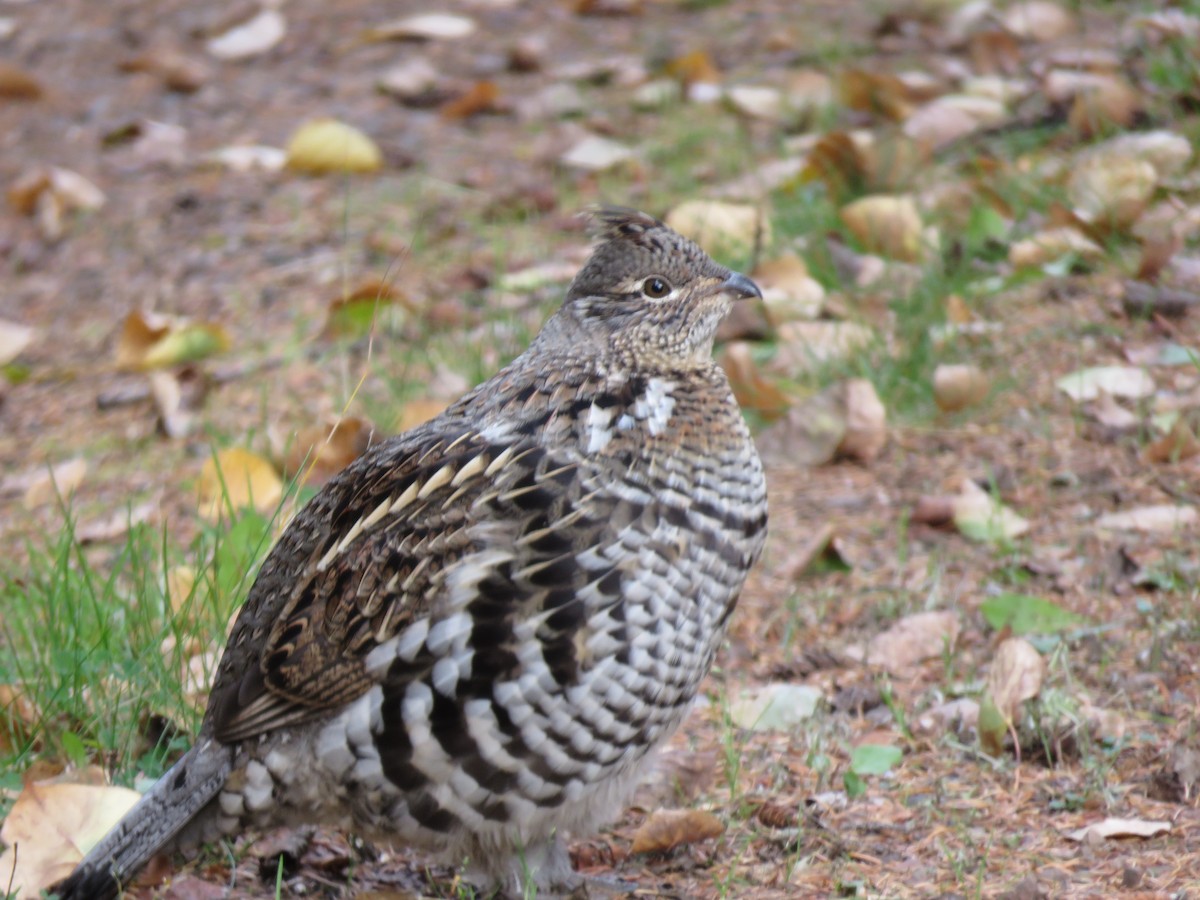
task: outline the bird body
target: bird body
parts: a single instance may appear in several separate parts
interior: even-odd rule
[[[678,728],[719,646],[741,586],[766,537],[766,495],[762,466],[724,374],[711,358],[713,333],[734,299],[759,294],[751,281],[714,263],[696,245],[644,214],[609,207],[594,214],[600,242],[559,308],[523,355],[426,424],[375,446],[332,480],[295,518],[267,557],[232,632],[217,673],[197,743],[57,889],[63,899],[110,896],[154,853],[266,825],[319,822],[433,851],[484,883],[518,891],[527,879],[546,889],[571,882],[562,833],[585,833],[614,815],[632,790],[649,753]]]

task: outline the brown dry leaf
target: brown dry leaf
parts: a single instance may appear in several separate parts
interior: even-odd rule
[[[0,871],[5,872],[5,884],[11,884],[20,900],[36,900],[43,890],[69,874],[79,861],[140,798],[139,793],[126,788],[64,783],[33,782],[26,785],[11,809],[0,831],[0,839],[7,847],[0,859]]]
[[[827,463],[834,459],[847,433],[845,394],[843,385],[834,385],[817,394],[800,401],[791,407],[783,418],[761,432],[755,440],[763,460],[769,465],[782,466],[815,466]],[[733,392],[738,393],[738,387],[735,383]]]
[[[716,201],[693,200],[682,203],[672,209],[665,218],[666,223],[680,233],[694,240],[712,254],[746,255],[771,241],[771,224],[760,206]]]
[[[719,837],[725,832],[725,825],[714,815],[706,811],[690,809],[686,810],[671,810],[661,809],[653,812],[635,832],[630,852],[635,854],[665,852],[680,846]]]
[[[16,748],[31,742],[42,721],[42,715],[21,684],[0,684],[0,750],[9,754]]]
[[[288,169],[313,174],[336,173],[368,173],[378,171],[383,165],[383,154],[373,140],[357,128],[331,118],[320,118],[304,123],[293,133],[286,148]]]
[[[997,125],[1009,116],[1003,102],[989,98],[959,94],[945,96],[934,100],[917,109],[904,123],[903,132],[916,142],[931,150],[939,150],[984,127]]]
[[[1000,29],[988,29],[973,33],[968,40],[968,52],[974,71],[983,74],[1015,74],[1021,70],[1022,62],[1022,52],[1019,42],[1010,32]]]
[[[1189,529],[1196,525],[1200,518],[1195,507],[1186,505],[1159,504],[1139,507],[1106,514],[1098,518],[1095,523],[1096,528],[1110,530],[1124,530],[1148,533],[1173,533]]]
[[[643,10],[643,0],[575,0],[574,9],[577,14],[587,16],[624,16],[641,14]]]
[[[160,499],[153,499],[129,508],[121,508],[106,516],[80,523],[75,530],[75,537],[82,546],[113,541],[123,538],[131,528],[152,520],[157,516],[160,508]]]
[[[794,254],[786,255],[759,263],[750,274],[763,292],[763,304],[769,322],[776,327],[788,321],[814,319],[820,314],[825,295],[823,286],[810,276],[804,262]]]
[[[1193,458],[1200,454],[1200,442],[1185,417],[1181,415],[1176,419],[1169,432],[1159,439],[1149,444],[1144,448],[1143,455],[1148,463],[1173,463]]]
[[[1136,89],[1123,79],[1115,76],[1099,76],[1104,80],[1091,89],[1083,90],[1076,94],[1068,118],[1069,125],[1084,140],[1117,128],[1129,128],[1143,108],[1142,98]]]
[[[838,86],[842,102],[851,109],[883,116],[895,122],[904,121],[913,111],[913,93],[904,81],[895,75],[850,67],[841,74]]]
[[[65,503],[82,483],[88,468],[86,460],[82,458],[76,458],[39,471],[30,482],[24,493],[23,504],[25,508],[31,510],[56,500],[61,496]]]
[[[886,410],[872,383],[868,379],[854,378],[844,383],[845,432],[837,451],[840,455],[866,463],[872,462],[886,445],[888,434],[886,424]]]
[[[0,318],[0,366],[6,365],[14,360],[27,348],[34,338],[35,332],[33,328]]]
[[[1009,250],[1009,261],[1015,268],[1030,268],[1042,266],[1056,261],[1069,254],[1073,254],[1082,260],[1088,261],[1101,259],[1105,255],[1102,247],[1074,227],[1057,227],[1038,232],[1029,238],[1012,244]]]
[[[420,41],[443,40],[455,40],[467,37],[476,30],[476,24],[474,20],[464,16],[439,13],[427,13],[414,15],[394,20],[372,28],[364,33],[363,40],[370,42],[393,40],[415,40]]]
[[[901,191],[911,186],[915,177],[927,162],[930,154],[927,148],[923,147],[911,138],[899,132],[890,132],[877,138],[861,141],[858,146],[865,163],[867,175],[867,184],[871,189],[882,192],[892,192]]]
[[[742,407],[755,410],[769,418],[777,417],[791,406],[791,399],[774,383],[765,378],[760,368],[753,358],[753,344],[745,341],[734,341],[726,345],[720,353],[718,361],[728,377],[735,396]]]
[[[1089,414],[1101,425],[1115,432],[1122,432],[1131,431],[1137,427],[1141,421],[1137,415],[1119,404],[1111,394],[1102,391],[1088,410]]]
[[[973,312],[968,306],[960,294],[951,294],[946,297],[945,302],[946,321],[952,325],[966,325],[976,320]]]
[[[1115,230],[1124,230],[1134,223],[1146,209],[1158,185],[1158,173],[1150,162],[1128,156],[1105,155],[1087,158],[1073,168],[1067,187],[1068,198],[1073,205],[1076,215],[1088,223]]]
[[[1011,637],[1002,642],[994,653],[984,689],[1009,724],[1017,720],[1021,703],[1038,696],[1046,674],[1045,662],[1033,645],[1023,638]]]
[[[446,409],[449,404],[444,400],[428,398],[410,400],[405,403],[398,417],[396,425],[396,432],[402,433],[426,422],[438,415]]]
[[[177,49],[169,47],[156,47],[118,62],[119,71],[130,73],[145,73],[155,76],[170,90],[181,93],[194,93],[212,76],[209,67],[201,61],[191,57]]]
[[[915,200],[911,195],[871,195],[857,200],[843,207],[840,212],[840,217],[850,231],[863,245],[867,251],[907,262],[914,262],[920,258],[922,243],[922,224]]]
[[[933,377],[933,390],[935,402],[943,412],[953,412],[981,403],[989,394],[991,387],[991,381],[982,370],[976,366],[967,364],[940,364],[935,370]]]
[[[39,81],[28,73],[16,66],[5,62],[0,62],[0,98],[12,100],[36,100],[41,98],[43,94],[43,89]]]
[[[900,674],[927,659],[938,657],[955,646],[961,627],[958,613],[950,611],[927,611],[906,616],[900,619],[884,632],[875,636],[869,641],[864,655],[858,648],[847,648],[848,655],[861,657],[866,664],[881,667],[894,674]]]
[[[785,323],[778,328],[777,352],[767,365],[770,371],[792,378],[830,360],[847,358],[859,350],[870,345],[877,337],[871,328],[855,322],[819,321],[795,321]]]
[[[1171,822],[1109,817],[1098,823],[1086,826],[1065,835],[1068,840],[1079,842],[1097,841],[1109,838],[1125,838],[1132,837],[1147,838],[1169,832],[1171,828]]]
[[[821,180],[833,197],[841,196],[858,191],[869,179],[867,161],[858,144],[851,135],[843,131],[833,131],[823,136],[809,152],[806,165],[801,175],[802,180]]]
[[[21,174],[8,188],[7,197],[9,204],[18,212],[24,215],[34,215],[47,200],[52,200],[63,212],[75,210],[91,211],[101,208],[106,200],[104,193],[90,181],[74,171],[54,166],[37,166]]]
[[[213,522],[229,512],[251,506],[261,513],[271,513],[276,507],[283,495],[283,484],[271,463],[263,457],[241,448],[228,448],[205,460],[197,484],[199,512],[205,518]]]
[[[150,312],[133,311],[126,317],[116,345],[116,366],[123,370],[142,371],[193,361],[228,350],[232,342],[223,326],[215,323],[197,322]]]
[[[439,111],[441,118],[448,121],[465,119],[481,113],[495,111],[500,95],[499,87],[495,82],[488,80],[480,80],[473,84],[466,92],[442,105]]]
[[[236,24],[228,30],[210,39],[205,46],[209,54],[221,60],[232,61],[247,59],[267,52],[279,43],[286,33],[286,20],[276,9],[262,9],[254,16],[243,22]]]
[[[305,483],[313,485],[323,484],[362,454],[371,443],[375,427],[366,420],[358,417],[348,416],[300,430],[281,463],[286,477],[302,476]]]
[[[178,371],[163,369],[153,370],[147,373],[151,388],[151,392],[158,415],[158,426],[162,434],[173,439],[181,439],[190,435],[198,423],[210,386],[210,382],[205,372],[195,366],[187,366]]]
[[[1177,234],[1170,232],[1160,235],[1149,235],[1144,239],[1138,268],[1134,276],[1134,282],[1155,283],[1182,246],[1182,242]]]
[[[682,82],[686,89],[696,84],[711,84],[715,85],[721,83],[721,72],[706,52],[702,50],[695,50],[670,60],[665,67],[666,74]]]
[[[1077,25],[1074,15],[1058,4],[1044,0],[1022,0],[1007,7],[1001,17],[1000,22],[1010,33],[1019,39],[1040,42],[1054,42],[1075,32]]]

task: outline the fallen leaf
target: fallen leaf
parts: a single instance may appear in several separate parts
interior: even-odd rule
[[[1158,172],[1150,162],[1127,156],[1100,156],[1087,159],[1073,169],[1067,185],[1068,198],[1078,216],[1085,222],[1118,230],[1127,229],[1145,211],[1157,187]]]
[[[867,158],[852,135],[843,131],[833,131],[823,136],[809,152],[805,166],[799,180],[806,181],[816,179],[825,184],[830,194],[835,197],[842,197],[859,193],[869,178]]]
[[[783,323],[777,330],[777,352],[768,365],[770,370],[793,378],[831,360],[849,358],[858,351],[871,345],[876,339],[875,332],[867,326],[856,322],[821,321],[795,321]]]
[[[777,384],[766,378],[753,356],[754,345],[747,341],[732,341],[723,347],[718,356],[718,362],[724,370],[737,400],[743,408],[755,410],[769,417],[776,417],[791,406],[792,401]]]
[[[247,59],[267,52],[281,41],[286,32],[286,20],[276,9],[263,9],[250,19],[209,40],[206,45],[207,52],[218,59],[233,61]]]
[[[815,715],[824,696],[820,689],[809,685],[776,682],[744,690],[730,703],[729,710],[730,721],[737,727],[754,731],[789,731]]]
[[[131,57],[127,57],[117,64],[120,71],[130,73],[141,72],[155,76],[170,90],[181,93],[194,93],[212,76],[209,67],[202,62],[189,56],[177,49],[169,47],[155,47]]]
[[[370,173],[381,168],[383,161],[382,153],[374,141],[357,128],[331,118],[320,118],[304,123],[292,134],[287,146],[287,167],[292,170],[315,174],[348,172],[353,173]]]
[[[1005,29],[1019,39],[1040,42],[1053,42],[1072,34],[1076,30],[1077,24],[1073,14],[1059,5],[1048,0],[1024,0],[1008,6],[1001,15],[1000,20]]]
[[[415,105],[429,105],[431,97],[435,103],[438,96],[436,89],[442,81],[442,76],[427,58],[420,56],[409,58],[384,72],[375,83],[379,91],[403,102]]]
[[[1055,262],[1071,253],[1082,260],[1088,261],[1102,259],[1105,254],[1103,248],[1075,228],[1067,226],[1061,226],[1040,231],[1029,238],[1012,244],[1009,250],[1009,261],[1015,268],[1031,268],[1043,266]]]
[[[783,120],[787,111],[785,106],[784,97],[781,91],[772,87],[743,85],[728,88],[724,93],[724,98],[732,109],[750,118],[771,122],[779,122]]]
[[[991,388],[991,382],[982,370],[976,366],[967,364],[939,364],[933,373],[933,392],[936,405],[944,412],[954,412],[983,402],[987,397]]]
[[[362,454],[370,444],[374,435],[374,426],[366,420],[358,417],[348,416],[300,430],[286,452],[282,465],[285,476],[290,477],[302,476],[305,483],[313,485],[323,484]]]
[[[23,503],[25,508],[31,510],[61,498],[68,503],[71,496],[82,483],[88,468],[87,461],[82,458],[75,458],[38,471],[24,492]]]
[[[22,174],[8,189],[7,198],[11,206],[18,212],[25,215],[31,215],[38,211],[39,204],[48,194],[65,210],[93,211],[102,207],[106,200],[104,193],[88,179],[74,171],[54,166],[38,166]]]
[[[228,334],[222,326],[216,323],[194,322],[186,319],[149,312],[134,311],[127,315],[116,344],[116,364],[119,369],[141,371],[193,361],[228,350],[231,344]]]
[[[981,488],[972,479],[965,479],[960,494],[955,496],[953,505],[954,513],[953,520],[956,527],[963,536],[975,541],[989,543],[999,543],[1011,540],[1027,532],[1029,528],[1029,522],[1003,504],[989,492]]]
[[[661,809],[653,812],[639,827],[634,835],[630,852],[635,854],[665,852],[680,846],[719,837],[726,831],[723,823],[711,813],[699,810],[671,810]]]
[[[912,113],[914,98],[909,88],[901,78],[889,73],[850,67],[841,72],[838,88],[842,102],[851,109],[882,116],[896,122],[903,121]]]
[[[784,466],[817,466],[833,461],[847,433],[847,419],[844,385],[834,385],[791,406],[786,415],[759,434],[755,440],[761,456],[769,465]],[[734,383],[734,392],[738,395],[738,385]]]
[[[101,839],[140,798],[139,793],[126,788],[64,783],[32,782],[24,787],[0,829],[0,840],[7,846],[0,858],[0,871],[5,872],[5,883],[12,885],[19,900],[37,900],[43,890],[69,874],[86,853]]]
[[[879,454],[887,443],[886,410],[872,382],[863,378],[855,378],[844,382],[845,433],[837,449],[840,455],[866,463],[872,462]]]
[[[1176,419],[1169,432],[1157,440],[1147,445],[1143,451],[1144,458],[1151,463],[1174,463],[1200,456],[1200,442],[1184,415]]]
[[[719,69],[708,54],[702,50],[696,50],[670,60],[666,65],[664,70],[666,74],[682,82],[686,90],[697,84],[708,84],[715,85],[720,84],[722,77]]]
[[[1194,152],[1190,141],[1183,136],[1167,130],[1157,130],[1145,132],[1121,134],[1091,146],[1082,154],[1085,159],[1102,158],[1125,158],[1149,162],[1154,167],[1159,178],[1174,176],[1185,171],[1192,158]]]
[[[240,145],[221,148],[208,154],[205,159],[234,172],[243,173],[254,171],[276,172],[282,170],[287,162],[287,152],[279,148],[262,145]]]
[[[14,360],[27,348],[34,338],[35,330],[30,327],[6,320],[0,318],[0,366],[5,366]]]
[[[43,88],[37,79],[22,69],[10,63],[0,61],[0,98],[11,100],[36,100],[41,98],[43,94]]]
[[[1191,528],[1200,518],[1195,507],[1184,505],[1160,504],[1140,507],[1106,514],[1099,517],[1095,523],[1095,528],[1111,530],[1125,530],[1152,533],[1166,533],[1180,531]]]
[[[760,207],[748,204],[738,204],[721,201],[693,200],[683,202],[672,209],[665,218],[666,224],[685,236],[690,238],[714,255],[745,256],[771,241],[771,230],[769,221]]]
[[[980,606],[980,613],[991,628],[997,631],[1009,630],[1013,634],[1019,636],[1027,634],[1051,634],[1078,627],[1086,621],[1083,617],[1041,597],[1011,592],[1003,592],[985,600]]]
[[[1045,662],[1033,645],[1023,638],[1013,637],[1003,641],[996,650],[992,658],[985,685],[985,690],[997,707],[1010,723],[1016,720],[1021,703],[1038,696],[1046,674]]]
[[[321,336],[327,338],[362,338],[370,333],[381,316],[389,312],[395,321],[385,322],[393,332],[415,308],[410,298],[399,289],[393,281],[386,281],[375,278],[366,278],[329,304]]]
[[[43,719],[43,713],[39,711],[24,685],[18,684],[0,684],[0,748],[6,753],[18,752],[21,745],[31,745]]]
[[[428,41],[435,40],[458,40],[471,35],[476,29],[476,22],[468,17],[458,15],[439,13],[427,13],[400,18],[369,29],[364,35],[364,39],[369,41],[408,40]]]
[[[445,410],[448,405],[447,401],[429,398],[427,399],[414,399],[405,402],[396,423],[396,432],[403,433],[433,418]]]
[[[215,521],[225,515],[250,506],[263,514],[273,512],[283,495],[283,484],[271,463],[263,457],[241,448],[228,448],[207,459],[202,467],[197,484],[199,514],[210,521]]]
[[[1055,382],[1057,388],[1078,403],[1097,399],[1102,392],[1114,397],[1139,399],[1153,395],[1155,391],[1154,379],[1142,367],[1120,366],[1102,366],[1081,369],[1060,378]]]
[[[868,643],[864,654],[854,647],[847,648],[847,654],[860,657],[867,664],[880,667],[894,674],[901,674],[924,660],[938,657],[955,646],[961,627],[959,614],[949,611],[927,611],[906,616],[896,621],[885,631],[873,637]]]
[[[1109,817],[1100,822],[1076,830],[1065,835],[1067,839],[1078,842],[1116,838],[1127,838],[1131,837],[1146,838],[1169,832],[1171,828],[1171,822],[1139,819]]]
[[[607,171],[635,159],[635,152],[624,144],[596,135],[589,135],[574,145],[560,157],[560,162],[567,167],[593,172]]]
[[[1079,91],[1076,95],[1068,117],[1069,126],[1083,139],[1089,139],[1112,129],[1130,127],[1143,106],[1142,98],[1135,88],[1122,78],[1115,76],[1101,76],[1101,82],[1092,88]]]
[[[1101,391],[1098,397],[1088,410],[1089,414],[1101,425],[1116,432],[1132,431],[1140,424],[1141,420],[1139,416],[1122,406],[1108,393]]]
[[[199,421],[199,417],[210,387],[209,378],[200,368],[189,366],[179,371],[163,369],[153,370],[147,373],[150,382],[152,395],[158,415],[158,424],[161,432],[171,439],[181,439],[190,435]]]
[[[769,322],[776,327],[785,322],[797,320],[810,320],[819,317],[825,297],[825,290],[819,282],[809,276],[807,268],[803,261],[793,253],[758,263],[751,274],[763,293],[763,303]]]
[[[495,110],[500,94],[499,88],[495,82],[488,80],[481,80],[474,83],[466,92],[442,105],[438,113],[444,120],[451,121],[465,119],[481,113]]]
[[[87,545],[115,541],[127,535],[130,529],[153,519],[157,516],[160,506],[160,500],[156,499],[144,502],[130,508],[122,508],[105,517],[80,523],[75,530],[75,537],[81,545]]]
[[[866,251],[909,262],[917,261],[921,256],[923,226],[914,198],[909,195],[871,195],[852,202],[841,209],[840,217],[850,231],[862,244]]]

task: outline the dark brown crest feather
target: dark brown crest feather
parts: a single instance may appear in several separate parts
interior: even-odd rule
[[[630,237],[641,234],[648,230],[656,228],[667,228],[663,222],[647,214],[631,208],[613,205],[595,205],[587,209],[581,214],[588,219],[588,232],[595,240],[610,240],[622,237]]]

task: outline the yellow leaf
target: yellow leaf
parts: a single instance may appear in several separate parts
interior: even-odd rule
[[[14,804],[0,832],[0,839],[7,847],[0,859],[0,869],[16,891],[16,898],[38,898],[42,890],[69,874],[85,853],[101,839],[141,797],[137,792],[124,788],[62,783],[33,782],[26,786]]]
[[[383,158],[379,147],[362,131],[334,119],[325,118],[310,121],[302,125],[294,132],[287,146],[287,165],[289,169],[316,174],[338,172],[368,173],[381,169]]]
[[[118,368],[129,370],[143,370],[163,367],[200,359],[229,349],[231,341],[223,326],[214,323],[192,322],[185,319],[135,311],[126,316],[116,347],[116,361]]]
[[[717,837],[723,834],[725,829],[721,821],[711,813],[698,810],[657,810],[651,814],[634,835],[631,853],[663,852],[682,845]]]
[[[282,497],[283,485],[273,466],[264,458],[242,448],[229,448],[206,460],[198,481],[199,507],[202,516],[210,520],[215,520],[225,513],[247,507],[266,513],[273,511]]]

